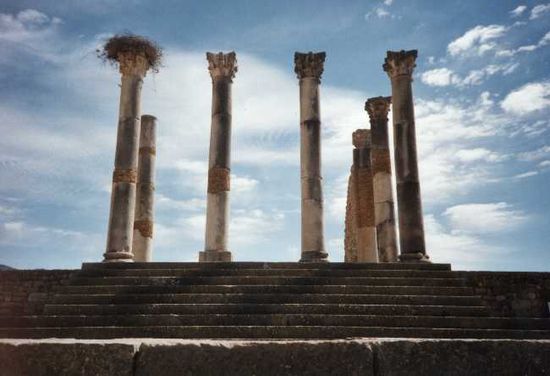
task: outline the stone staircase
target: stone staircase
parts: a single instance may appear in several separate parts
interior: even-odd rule
[[[95,338],[191,338],[304,339],[368,337],[463,338],[550,339],[550,318],[495,317],[460,273],[452,271],[449,264],[365,264],[331,263],[325,264],[236,262],[232,263],[86,263],[69,285],[61,287],[51,301],[47,302],[41,315],[0,317],[0,338]]]

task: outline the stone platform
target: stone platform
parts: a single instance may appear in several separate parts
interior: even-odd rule
[[[0,376],[27,375],[92,375],[96,376],[195,375],[361,375],[365,376],[408,375],[470,375],[550,375],[550,341],[530,340],[457,340],[427,339],[374,339],[299,341],[171,340],[137,339],[114,340],[0,340]]]
[[[0,316],[0,338],[70,338],[93,339],[123,338],[283,339],[404,338],[550,339],[550,320],[545,312],[535,314],[543,305],[547,288],[544,281],[534,308],[510,312],[493,303],[499,299],[487,298],[488,287],[495,276],[452,271],[449,264],[423,264],[389,263],[375,264],[339,263],[93,263],[84,265],[80,271],[75,271],[67,281],[49,294],[40,311],[20,314],[7,314]],[[546,281],[547,273],[542,273],[538,280]],[[514,279],[500,276],[499,282]]]

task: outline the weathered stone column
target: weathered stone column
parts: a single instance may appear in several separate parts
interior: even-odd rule
[[[152,261],[152,251],[154,219],[154,195],[155,187],[154,183],[155,175],[156,143],[156,118],[151,115],[142,115],[139,146],[138,171],[134,229],[132,250],[134,255],[134,261],[139,262],[148,262]]]
[[[231,84],[237,70],[236,54],[232,52],[227,54],[215,53],[207,53],[207,59],[209,63],[209,69],[213,84],[212,99],[212,114],[207,195],[207,209],[205,247],[205,251],[199,254],[199,262],[212,262],[231,261],[231,254],[227,249],[227,236],[229,216],[230,168],[231,118]]]
[[[402,262],[428,262],[429,258],[426,254],[420,189],[419,180],[416,144],[415,123],[412,90],[412,76],[417,54],[416,50],[398,52],[388,51],[383,68],[391,79],[393,109],[394,155],[396,174],[397,196],[401,253],[399,257]]]
[[[328,255],[325,251],[323,229],[323,197],[322,193],[320,127],[321,123],[320,118],[319,85],[325,59],[325,53],[301,53],[295,52],[295,72],[299,80],[300,92],[300,132],[301,148],[300,152],[301,166],[301,241],[302,245],[301,262],[326,262]]]
[[[353,167],[355,178],[355,195],[356,211],[355,215],[356,229],[356,251],[357,257],[356,262],[378,262],[378,255],[376,243],[376,230],[374,217],[375,215],[373,185],[371,157],[371,134],[369,129],[358,129],[353,134],[353,143],[355,147],[353,151]]]
[[[138,154],[138,147],[140,131],[141,99],[141,90],[144,77],[150,66],[145,54],[141,52],[124,51],[119,53],[117,59],[122,76],[116,151],[115,156],[115,167],[113,175],[111,202],[106,251],[104,255],[104,262],[131,262],[133,258],[131,247],[132,245],[136,189]]]
[[[391,97],[375,97],[367,100],[365,104],[365,109],[368,113],[370,119],[372,142],[371,157],[372,165],[374,197],[375,221],[377,235],[378,253],[380,262],[396,262],[398,258],[395,215],[394,210],[391,165],[388,135],[388,114],[391,102]]]

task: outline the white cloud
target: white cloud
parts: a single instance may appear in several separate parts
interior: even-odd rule
[[[518,115],[525,115],[545,109],[550,106],[550,82],[533,82],[525,85],[509,93],[500,104],[504,111]]]
[[[550,148],[549,144],[539,148],[535,150],[530,151],[521,153],[518,155],[518,159],[524,161],[536,161],[547,157],[550,156]]]
[[[523,5],[519,5],[513,10],[509,12],[512,18],[513,17],[517,17],[523,14],[527,8],[527,6]]]
[[[495,40],[503,36],[507,32],[508,28],[502,25],[491,25],[485,26],[479,25],[467,31],[467,32],[460,37],[451,42],[448,46],[448,52],[453,56],[464,55],[472,53],[479,55],[481,55],[487,51],[494,49],[497,46]]]
[[[521,46],[516,49],[512,50],[506,49],[500,50],[496,52],[496,55],[502,57],[510,57],[523,52],[532,52],[545,46],[550,43],[550,32],[548,32],[535,44]]]
[[[453,86],[462,87],[482,84],[486,78],[499,73],[503,75],[511,74],[520,64],[515,63],[509,64],[491,64],[481,69],[476,70],[472,70],[463,78],[452,70],[445,68],[439,68],[430,70],[422,73],[421,78],[422,82],[430,86]]]
[[[422,82],[430,86],[447,86],[459,83],[460,81],[459,77],[451,70],[447,68],[436,68],[422,73],[421,78]]]
[[[453,228],[456,233],[476,234],[495,233],[512,230],[525,222],[528,218],[526,214],[519,210],[515,210],[511,205],[505,202],[500,202],[496,203],[477,203],[458,205],[447,208],[443,214],[450,222]]]
[[[506,158],[505,157],[497,153],[484,148],[476,148],[472,149],[461,149],[455,154],[459,161],[466,163],[477,162],[481,161],[490,162],[499,162]]]
[[[550,11],[550,4],[541,4],[534,6],[531,11],[530,18],[531,20],[536,19],[540,17],[544,14]]]
[[[527,172],[515,175],[513,178],[518,179],[522,179],[538,175],[538,171],[529,171]]]
[[[384,0],[384,5],[389,6],[391,6],[392,5],[394,0]]]

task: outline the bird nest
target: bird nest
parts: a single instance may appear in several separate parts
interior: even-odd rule
[[[147,38],[132,34],[117,34],[108,39],[102,47],[103,48],[97,50],[98,56],[100,58],[104,61],[114,64],[119,63],[119,55],[125,53],[132,53],[138,55],[143,55],[147,60],[151,69],[157,73],[161,65],[163,53],[162,48],[156,43]]]

